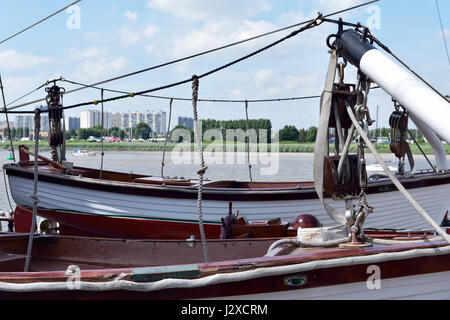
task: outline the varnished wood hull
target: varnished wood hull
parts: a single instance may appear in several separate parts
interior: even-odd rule
[[[449,299],[450,246],[443,241],[415,244],[384,245],[358,249],[318,248],[312,249],[298,249],[283,254],[280,250],[279,255],[261,255],[261,251],[269,244],[271,240],[227,240],[208,242],[209,248],[223,249],[214,251],[218,256],[211,263],[202,263],[200,242],[196,242],[196,247],[191,249],[186,241],[133,241],[45,236],[37,239],[31,267],[33,272],[24,273],[19,271],[5,272],[4,265],[0,262],[0,299],[7,299],[226,299],[403,299]],[[64,272],[68,265],[79,264],[81,272],[78,280],[87,283],[106,283],[119,285],[120,281],[137,284],[139,289],[128,285],[115,289],[114,285],[101,289],[67,286],[69,276]],[[2,250],[11,253],[25,252],[26,236],[19,240],[0,241]],[[380,269],[380,288],[370,286],[373,266]],[[34,286],[20,289],[16,287],[4,288],[4,283]],[[180,250],[186,254],[169,257],[170,248]],[[190,259],[190,250],[200,253],[196,258]],[[292,283],[286,281],[293,278],[305,280]],[[168,254],[157,255],[155,250],[163,250]],[[221,260],[231,253],[230,260]]]

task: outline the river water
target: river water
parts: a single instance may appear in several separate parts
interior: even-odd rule
[[[309,153],[284,153],[260,154],[253,153],[250,158],[252,166],[252,177],[254,181],[305,181],[313,179],[313,155]],[[160,176],[161,172],[162,152],[139,152],[121,151],[115,152],[109,151],[104,154],[104,169],[108,170]],[[205,153],[205,160],[207,168],[206,177],[212,180],[220,179],[249,181],[249,170],[245,153]],[[201,167],[196,153],[187,152],[182,154],[168,152],[165,157],[164,176],[175,176],[189,178],[197,178],[197,170]],[[74,165],[95,168],[100,168],[101,155],[98,151],[95,156],[74,157],[69,150],[67,154],[67,161],[74,162]],[[9,212],[10,208],[5,188],[4,175],[0,174],[0,210]],[[415,155],[416,169],[429,169],[428,164],[423,156]],[[0,151],[0,163],[2,167],[7,161],[8,151]],[[374,157],[370,154],[366,154],[368,165],[375,163]],[[392,155],[386,154],[382,157],[388,161],[395,159]],[[41,155],[50,157],[50,152],[42,152]],[[10,198],[12,207],[15,207],[14,201]],[[434,163],[434,157],[430,156],[430,160]],[[7,223],[2,223],[3,231]]]

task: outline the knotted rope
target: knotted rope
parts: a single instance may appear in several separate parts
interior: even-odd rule
[[[32,222],[30,230],[26,259],[25,263],[24,272],[28,272],[30,263],[33,243],[35,230],[36,226],[37,206],[39,202],[39,198],[37,197],[38,185],[38,164],[39,146],[40,124],[40,109],[35,109],[35,115],[34,120],[35,124],[34,133],[35,144],[34,153],[34,175],[33,194],[31,197],[33,201]]]
[[[204,257],[204,261],[207,262],[209,261],[205,234],[204,229],[202,213],[202,202],[203,180],[203,176],[207,169],[204,162],[203,151],[202,146],[202,142],[200,138],[198,121],[197,106],[198,96],[199,82],[198,78],[195,74],[192,78],[192,99],[194,122],[194,129],[195,139],[200,159],[200,163],[201,167],[197,172],[199,176],[198,191],[197,207],[200,233],[202,242],[202,246]]]

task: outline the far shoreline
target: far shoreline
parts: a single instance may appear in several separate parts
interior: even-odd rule
[[[103,150],[106,152],[110,151],[117,152],[163,152],[164,148],[164,143],[134,142],[103,142]],[[280,142],[278,146],[278,152],[285,154],[296,154],[300,153],[309,154],[314,154],[314,143],[286,142]],[[101,142],[74,141],[67,141],[66,151],[72,151],[78,148],[93,151],[102,151],[102,146]],[[171,152],[177,145],[177,149],[182,148],[183,151],[197,152],[196,145],[192,143],[190,145],[182,147],[178,144],[172,143],[166,143],[166,152]],[[203,142],[204,151],[221,152],[227,152],[224,144],[219,144],[215,145],[210,142]],[[393,154],[390,150],[389,143],[383,143],[376,146],[380,154]],[[13,145],[16,151],[19,145],[26,145],[30,150],[34,149],[34,141],[15,141]],[[427,142],[419,145],[427,155],[434,155],[432,147]],[[246,152],[245,144],[240,143],[235,145],[235,150],[232,152]],[[410,144],[411,151],[415,155],[421,155],[422,153],[416,144]],[[39,151],[48,151],[51,149],[45,140],[40,143]],[[11,147],[9,143],[4,142],[0,144],[0,150],[9,151]],[[444,147],[447,155],[450,155],[450,146],[444,143]],[[356,144],[352,144],[350,148],[350,152],[355,153],[357,149]],[[262,150],[259,152],[271,152],[271,146],[269,143],[266,150]],[[252,153],[258,149],[255,144],[250,146]],[[330,153],[334,152],[334,145],[330,143]],[[369,150],[365,151],[370,154]]]

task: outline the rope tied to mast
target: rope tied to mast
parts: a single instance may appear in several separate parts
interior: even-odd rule
[[[166,147],[167,141],[169,137],[169,132],[171,123],[172,111],[173,98],[170,99],[169,108],[169,117],[168,126],[165,138],[163,149],[162,161],[161,166],[161,176],[164,180],[164,173],[165,159]],[[198,90],[198,87],[197,88]]]
[[[209,262],[208,252],[204,228],[202,209],[202,201],[203,181],[203,177],[207,169],[205,165],[203,154],[202,142],[200,138],[199,129],[197,107],[198,98],[199,80],[198,76],[194,75],[192,77],[192,101],[194,121],[194,128],[195,142],[196,142],[199,155],[201,168],[196,172],[199,176],[198,191],[197,208],[199,223],[199,228],[201,237],[203,253],[205,262]]]
[[[104,109],[103,102],[104,94],[104,90],[102,87],[101,92],[101,101],[102,99],[101,106],[101,158],[100,171],[99,176],[100,174],[100,179],[102,179],[103,170],[104,158],[104,137],[103,139],[104,133]]]
[[[247,141],[247,162],[249,171],[250,187],[253,188],[252,170],[252,166],[250,160],[250,145],[249,126],[248,107],[248,102],[246,99],[245,104],[246,119]]]
[[[8,115],[8,111],[5,99],[3,83],[2,84],[1,74],[0,76],[0,87],[2,94],[3,106],[4,106],[3,110],[5,114],[6,118],[7,127],[10,144],[11,151],[13,158],[14,162],[16,161],[15,158],[14,148],[12,138],[10,124]]]
[[[38,189],[38,170],[39,160],[38,156],[39,148],[40,124],[40,109],[36,108],[35,111],[34,123],[35,121],[34,136],[35,143],[34,152],[34,170],[33,189],[33,193],[31,197],[33,201],[32,222],[30,229],[26,258],[24,269],[24,272],[28,272],[31,259],[32,248],[34,239],[34,234],[36,226],[37,207],[39,202],[39,199],[37,195]]]

